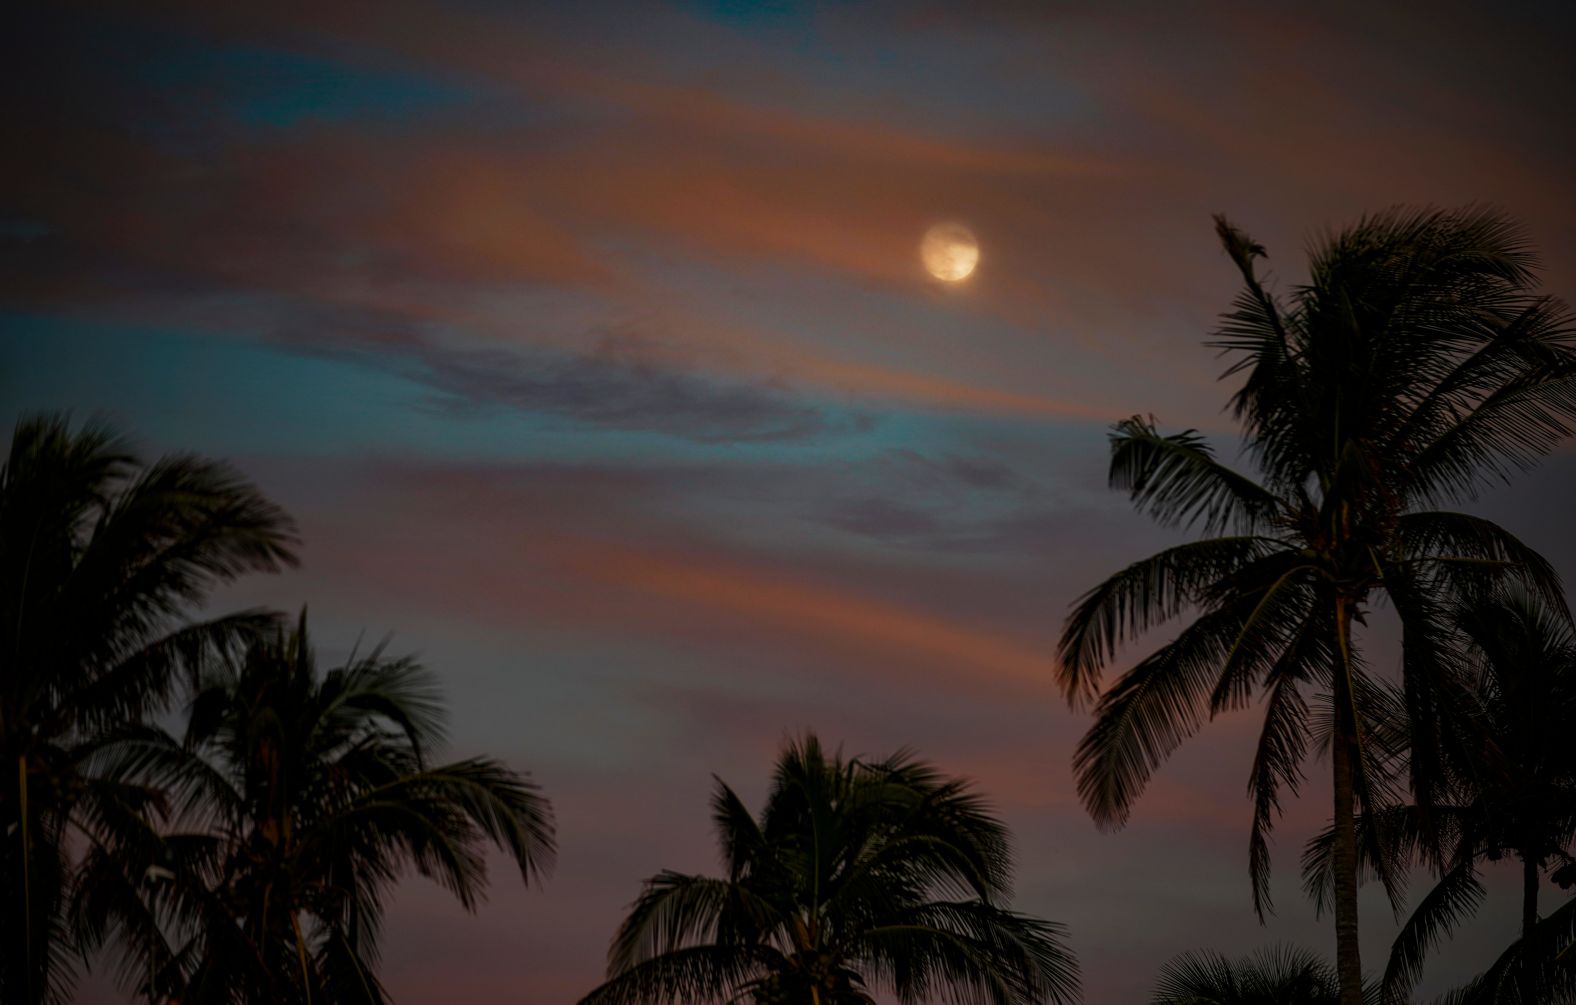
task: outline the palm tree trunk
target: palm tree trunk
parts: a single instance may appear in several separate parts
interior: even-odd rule
[[[31,857],[30,841],[28,759],[25,753],[18,756],[18,779],[19,829],[23,899],[22,907],[24,938],[24,1001],[33,1002],[32,986],[34,961],[32,939]]]
[[[1334,804],[1334,834],[1333,853],[1337,964],[1341,1005],[1364,1005],[1359,937],[1355,811],[1355,778],[1357,751],[1357,724],[1354,716],[1351,674],[1350,601],[1342,597],[1335,600],[1336,662],[1333,677],[1333,706],[1335,727],[1332,745]]]
[[[1537,860],[1530,852],[1522,851],[1520,856],[1523,866],[1522,947],[1530,950],[1533,930],[1536,926],[1540,878]],[[1532,965],[1533,954],[1524,951],[1520,978],[1521,1002],[1532,1003],[1538,1000],[1538,981],[1536,971]]]
[[[1525,942],[1531,935],[1537,921],[1540,877],[1537,863],[1533,855],[1523,852],[1521,855],[1523,867],[1522,937]]]

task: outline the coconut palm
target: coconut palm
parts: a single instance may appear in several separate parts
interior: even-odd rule
[[[1467,985],[1450,1005],[1571,1005],[1576,1002],[1576,899],[1570,899],[1511,944],[1484,973]]]
[[[1235,962],[1218,953],[1205,951],[1184,953],[1167,962],[1158,977],[1150,1005],[1339,1005],[1339,987],[1334,968],[1316,954],[1290,946],[1278,945],[1264,948]]]
[[[1007,832],[968,785],[903,752],[873,763],[826,752],[813,735],[788,744],[780,756],[763,812],[754,817],[731,788],[717,780],[711,808],[726,874],[716,877],[664,871],[648,880],[610,946],[608,980],[582,1000],[582,1005],[622,1005],[751,1001],[761,1005],[871,1005],[879,988],[904,1005],[941,999],[1009,1005],[1073,1001],[1078,993],[1078,967],[1060,926],[1008,910],[1011,866]]]
[[[102,426],[73,429],[64,417],[35,417],[19,422],[0,473],[0,764],[0,927],[0,999],[21,1004],[66,998],[77,962],[63,911],[72,874],[68,844],[112,850],[159,795],[143,787],[113,783],[87,770],[106,730],[162,708],[176,680],[270,623],[267,615],[251,612],[203,620],[190,619],[212,588],[250,571],[273,571],[291,562],[292,531],[288,518],[227,466],[183,454],[145,463]]]
[[[1232,402],[1257,478],[1224,465],[1195,431],[1163,435],[1151,420],[1134,417],[1115,426],[1110,480],[1163,525],[1201,530],[1203,537],[1135,563],[1081,597],[1067,620],[1060,646],[1060,681],[1072,705],[1095,703],[1096,722],[1078,746],[1075,763],[1082,800],[1100,825],[1120,827],[1157,765],[1211,716],[1262,699],[1263,728],[1251,769],[1250,871],[1256,909],[1268,910],[1268,835],[1284,792],[1296,793],[1314,725],[1328,745],[1333,787],[1333,896],[1342,1005],[1360,1005],[1362,977],[1358,946],[1356,812],[1390,798],[1385,760],[1369,742],[1369,704],[1383,697],[1352,640],[1376,599],[1386,599],[1399,617],[1404,640],[1403,699],[1410,737],[1409,782],[1419,803],[1432,803],[1443,778],[1435,727],[1450,675],[1438,673],[1448,603],[1516,574],[1553,607],[1562,603],[1553,569],[1508,532],[1488,520],[1442,508],[1541,456],[1571,431],[1576,412],[1576,351],[1570,314],[1561,303],[1534,294],[1535,262],[1515,227],[1495,213],[1471,211],[1382,212],[1324,240],[1312,253],[1310,281],[1281,298],[1255,272],[1264,249],[1221,218],[1216,229],[1245,286],[1212,343],[1232,359],[1227,375],[1244,379]],[[1120,645],[1190,611],[1197,615],[1176,637],[1127,671],[1102,695],[1100,674]]]
[[[530,779],[485,756],[434,765],[431,757],[442,738],[442,706],[430,675],[410,659],[388,659],[376,651],[319,674],[303,616],[297,628],[252,644],[238,667],[208,673],[190,705],[184,736],[177,738],[151,725],[128,730],[107,755],[114,777],[157,779],[172,795],[171,831],[142,845],[143,859],[89,855],[75,912],[88,940],[114,936],[122,951],[122,977],[150,973],[148,992],[202,1002],[383,1002],[388,996],[376,976],[378,933],[387,898],[402,871],[413,865],[472,910],[484,895],[487,874],[484,853],[489,842],[507,853],[527,882],[540,877],[555,853],[550,807]],[[147,885],[148,866],[162,872],[167,882]]]
[[[1383,840],[1359,842],[1360,850],[1377,849],[1393,858],[1386,873],[1397,874],[1415,859],[1433,858],[1440,881],[1421,899],[1395,941],[1383,981],[1387,1000],[1401,1001],[1419,977],[1427,953],[1476,910],[1486,893],[1479,875],[1484,864],[1512,857],[1520,862],[1522,875],[1522,937],[1530,939],[1537,924],[1542,875],[1553,868],[1570,877],[1576,870],[1569,848],[1576,837],[1576,748],[1569,743],[1569,724],[1576,721],[1576,639],[1568,617],[1518,590],[1458,610],[1453,650],[1462,654],[1471,686],[1445,718],[1453,780],[1444,799],[1429,806],[1411,805],[1381,809],[1359,820],[1358,829],[1378,828]],[[1327,833],[1310,844],[1308,881],[1315,895],[1328,896],[1331,836]]]

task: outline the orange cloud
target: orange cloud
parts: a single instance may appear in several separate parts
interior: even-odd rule
[[[878,654],[882,666],[906,665],[915,660],[936,667],[947,667],[971,680],[977,673],[992,681],[1049,693],[1055,666],[1050,652],[928,612],[922,612],[848,590],[804,583],[712,556],[614,548],[586,543],[566,555],[569,565],[583,577],[707,612],[713,617],[741,617],[768,630],[792,637],[821,639]]]

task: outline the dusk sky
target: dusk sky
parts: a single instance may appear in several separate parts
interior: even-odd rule
[[[1571,16],[1557,5],[1325,3],[418,4],[378,3],[63,6],[7,13],[0,192],[0,421],[43,409],[107,418],[151,453],[184,448],[230,459],[295,515],[304,541],[300,570],[226,590],[217,606],[309,607],[320,646],[341,656],[361,636],[422,657],[447,688],[456,753],[490,752],[534,774],[556,806],[561,854],[553,877],[529,891],[501,864],[476,916],[418,878],[403,886],[387,924],[383,978],[399,1003],[572,1003],[600,980],[606,943],[646,875],[715,868],[707,801],[714,772],[758,800],[782,738],[809,727],[849,753],[884,754],[904,746],[977,781],[1015,831],[1019,908],[1069,925],[1091,1003],[1139,1003],[1171,954],[1289,941],[1333,955],[1333,935],[1300,894],[1300,846],[1330,815],[1319,768],[1276,832],[1276,916],[1258,924],[1247,883],[1251,711],[1217,721],[1163,768],[1122,832],[1099,833],[1077,801],[1069,758],[1087,720],[1064,707],[1054,686],[1056,636],[1071,599],[1169,538],[1105,487],[1106,428],[1134,412],[1210,433],[1234,456],[1221,361],[1201,345],[1239,280],[1214,239],[1209,214],[1223,211],[1265,245],[1282,286],[1299,282],[1305,247],[1323,231],[1396,203],[1494,204],[1522,221],[1545,257],[1547,292],[1576,298],[1576,77]],[[1568,444],[1532,475],[1477,503],[1576,577],[1576,454]],[[1514,924],[1515,878],[1496,875],[1487,911],[1430,966],[1423,992],[1441,991],[1491,961]],[[927,227],[962,222],[979,240],[978,270],[950,286],[927,276],[918,249]],[[1365,962],[1377,969],[1396,927],[1376,890],[1364,892]],[[1396,659],[1378,618],[1371,642],[1379,665]],[[127,1000],[93,977],[82,1002]]]

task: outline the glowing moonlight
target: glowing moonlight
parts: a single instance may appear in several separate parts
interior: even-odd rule
[[[921,258],[925,268],[934,278],[947,282],[957,282],[967,278],[976,269],[980,255],[979,246],[973,234],[968,228],[956,223],[942,223],[931,227],[924,235],[920,247]]]

